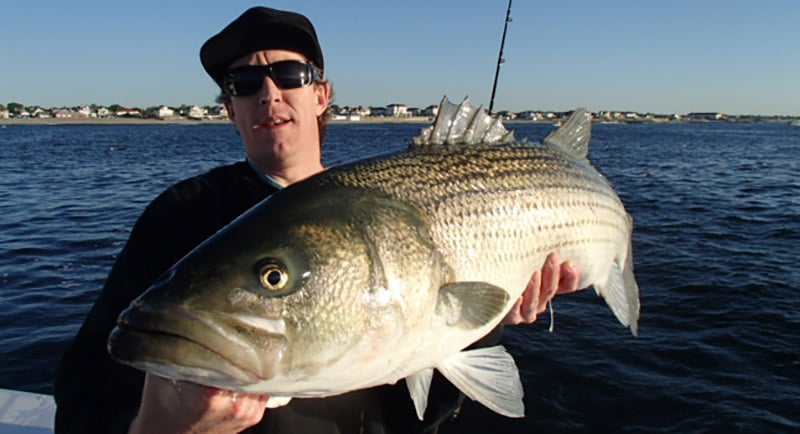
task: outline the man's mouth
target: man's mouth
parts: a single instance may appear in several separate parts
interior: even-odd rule
[[[291,122],[291,119],[286,118],[269,118],[260,123],[253,126],[253,129],[268,128],[272,128],[280,126]]]

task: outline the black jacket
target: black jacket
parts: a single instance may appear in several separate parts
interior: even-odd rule
[[[120,312],[173,264],[197,245],[245,211],[275,191],[245,161],[218,168],[176,184],[157,197],[138,219],[100,294],[74,340],[66,352],[56,373],[54,392],[57,407],[55,433],[125,433],[138,408],[143,385],[144,372],[115,363],[106,352],[106,342]],[[287,406],[268,410],[260,424],[246,431],[253,433],[399,433],[434,432],[439,423],[447,420],[464,398],[459,392],[436,374],[424,423],[418,421],[404,382],[321,399],[294,399]]]

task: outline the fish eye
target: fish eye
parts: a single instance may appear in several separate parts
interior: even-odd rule
[[[289,274],[285,268],[278,264],[272,263],[268,263],[261,267],[259,274],[259,279],[262,286],[266,289],[272,291],[279,291],[285,288],[289,279]]]

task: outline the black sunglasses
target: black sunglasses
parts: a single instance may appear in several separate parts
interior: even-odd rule
[[[297,60],[287,60],[264,65],[246,65],[231,69],[224,77],[224,86],[227,93],[232,96],[246,96],[253,95],[263,87],[265,77],[270,77],[279,89],[292,89],[305,87],[322,78],[322,74],[319,69],[310,63]]]

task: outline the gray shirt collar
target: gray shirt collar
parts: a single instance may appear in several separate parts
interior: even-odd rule
[[[251,167],[259,176],[264,182],[271,186],[280,190],[285,187],[279,183],[272,177],[268,174],[260,167],[248,158],[246,160]]]

